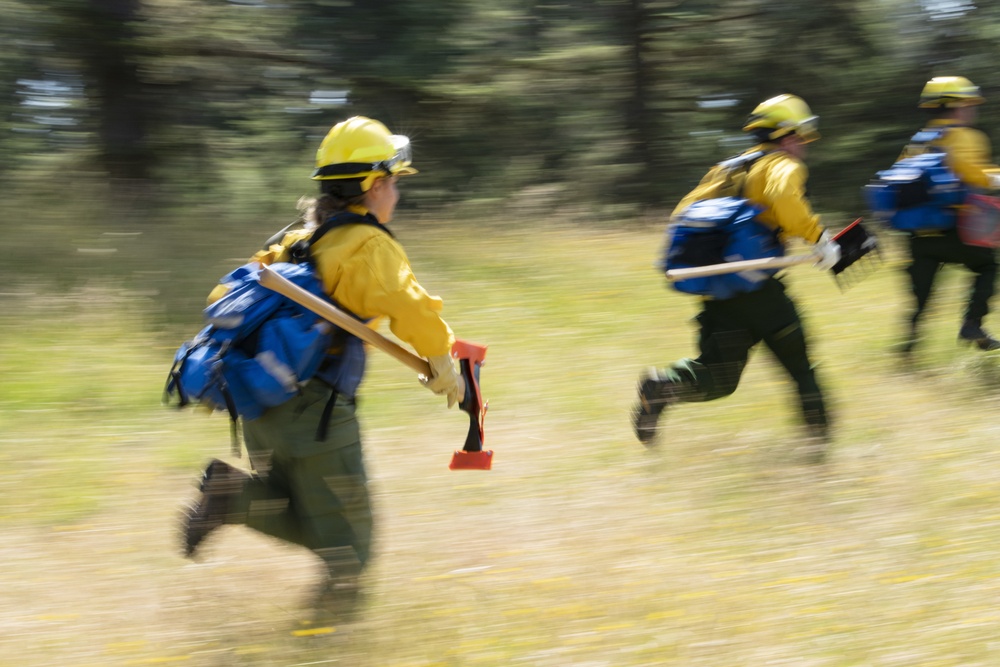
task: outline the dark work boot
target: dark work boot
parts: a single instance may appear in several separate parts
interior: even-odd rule
[[[352,547],[328,548],[317,552],[324,560],[328,575],[316,591],[311,604],[314,613],[313,622],[317,624],[332,625],[351,622],[357,617],[363,604],[363,599],[360,581],[363,566]]]
[[[1000,349],[1000,342],[991,336],[978,324],[974,322],[968,321],[963,324],[960,330],[958,338],[960,343],[971,344],[984,351],[991,351]]]
[[[827,460],[828,452],[831,442],[829,427],[825,424],[814,424],[806,424],[806,431],[807,435],[805,443],[801,449],[805,462],[813,465],[822,464]]]
[[[905,359],[910,359],[919,342],[919,335],[917,329],[917,324],[911,320],[908,324],[905,335],[902,341],[893,348],[895,352],[899,354]]]
[[[637,402],[633,408],[631,417],[634,431],[638,440],[648,447],[654,445],[657,437],[657,422],[664,409],[669,405],[677,402],[680,389],[683,383],[678,379],[663,377],[656,368],[648,368],[640,378],[637,389]]]
[[[230,522],[233,502],[241,495],[245,482],[250,478],[248,474],[218,459],[213,459],[205,469],[199,488],[201,495],[196,501],[185,509],[182,521],[182,538],[185,557],[193,558],[200,544],[208,534],[225,523]]]
[[[918,340],[915,334],[913,334],[898,344],[895,349],[896,352],[904,357],[908,357],[912,355],[918,343]]]

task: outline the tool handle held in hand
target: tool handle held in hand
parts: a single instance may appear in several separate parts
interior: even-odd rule
[[[666,270],[666,277],[672,281],[756,270],[781,269],[801,264],[814,263],[821,259],[821,254],[815,251],[810,254],[736,261],[704,266]],[[863,219],[859,218],[833,236],[833,240],[840,246],[841,258],[831,269],[835,278],[862,258],[878,254],[878,239],[861,225]]]
[[[264,265],[260,271],[259,283],[265,287],[279,293],[315,313],[321,317],[396,358],[396,359],[420,374],[430,377],[431,371],[428,362],[378,333],[339,308],[301,288]]]
[[[779,269],[807,263],[814,262],[819,258],[814,254],[743,260],[705,266],[666,270],[666,277],[672,281],[733,273],[750,270]]]

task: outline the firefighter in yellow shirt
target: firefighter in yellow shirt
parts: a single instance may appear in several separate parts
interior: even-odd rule
[[[631,415],[636,438],[648,446],[656,442],[659,420],[664,408],[677,403],[715,400],[732,394],[738,385],[751,349],[763,341],[796,384],[802,415],[812,442],[812,459],[819,461],[824,455],[829,432],[829,418],[824,398],[808,355],[806,337],[795,304],[786,293],[782,281],[772,276],[761,282],[755,290],[724,298],[705,297],[698,317],[700,355],[694,359],[682,359],[665,368],[649,368],[639,380],[637,403]],[[742,128],[760,143],[739,157],[753,158],[740,183],[740,196],[765,209],[756,219],[779,232],[779,240],[796,237],[816,246],[819,268],[832,268],[840,258],[840,248],[820,223],[805,195],[807,171],[804,160],[808,143],[819,138],[816,118],[802,99],[792,95],[780,95],[760,103]],[[720,181],[731,177],[721,162],[675,207],[674,217],[699,200],[718,196]]]
[[[919,341],[919,321],[928,304],[937,272],[945,264],[960,264],[973,273],[974,278],[958,336],[960,342],[967,342],[982,350],[1000,350],[1000,343],[983,329],[982,323],[989,311],[989,302],[994,292],[998,265],[993,248],[966,245],[962,242],[955,227],[944,231],[913,232],[909,238],[911,261],[907,268],[914,297],[914,306],[908,321],[908,333],[899,351],[910,355]],[[1000,188],[1000,168],[992,163],[990,142],[986,135],[972,127],[977,115],[977,107],[984,102],[980,89],[964,77],[946,76],[934,78],[927,82],[921,94],[919,107],[927,110],[932,115],[925,129],[941,131],[940,138],[925,144],[909,144],[902,152],[901,158],[936,149],[945,151],[947,166],[971,189],[980,191]]]
[[[364,372],[365,350],[360,339],[340,331],[337,348],[332,350],[318,375],[306,384],[300,395],[243,424],[244,439],[254,471],[251,476],[215,459],[204,472],[199,500],[187,512],[183,535],[186,556],[194,556],[206,535],[224,523],[244,524],[261,532],[312,549],[322,560],[329,576],[322,587],[318,604],[350,607],[358,575],[370,557],[373,521],[354,399]],[[359,115],[334,126],[319,147],[313,179],[319,182],[320,195],[303,206],[305,229],[283,234],[276,244],[254,255],[251,262],[287,261],[287,252],[322,224],[333,225],[309,250],[327,292],[337,305],[375,328],[385,318],[392,332],[428,360],[432,373],[420,381],[435,393],[446,396],[449,407],[460,401],[466,389],[450,355],[455,335],[441,316],[442,299],[429,295],[417,280],[404,250],[389,229],[399,197],[398,178],[417,172],[412,168],[408,138],[390,133],[382,123]],[[209,299],[217,298],[226,287],[220,285]]]

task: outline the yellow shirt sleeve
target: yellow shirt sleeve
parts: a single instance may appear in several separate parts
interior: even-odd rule
[[[941,143],[948,155],[948,165],[963,182],[973,187],[984,189],[991,189],[991,177],[1000,179],[1000,167],[992,163],[990,141],[984,133],[968,127],[954,127],[948,131]]]
[[[805,193],[808,171],[803,162],[784,152],[775,152],[760,159],[751,169],[745,185],[746,196],[754,202],[767,207],[758,217],[762,222],[781,230],[782,237],[795,236],[811,243],[817,243],[823,231],[818,215],[814,213]]]
[[[761,222],[779,230],[783,240],[790,236],[799,237],[810,243],[816,243],[824,230],[817,215],[813,212],[805,194],[805,188],[808,172],[803,162],[782,151],[773,151],[758,159],[752,166],[744,179],[740,178],[734,182],[743,182],[742,196],[766,209],[757,217]],[[673,216],[679,215],[697,200],[723,195],[719,187],[725,177],[722,167],[715,165],[695,188],[678,203],[673,212]],[[752,151],[766,150],[765,145],[755,147]]]
[[[944,136],[930,144],[946,151],[948,166],[963,183],[974,188],[985,189],[996,189],[1000,183],[1000,167],[992,163],[991,145],[988,137],[982,132],[973,128],[954,124],[951,119],[935,119],[929,123],[928,128],[945,130]],[[900,154],[899,159],[926,152],[927,146],[908,144]]]
[[[425,357],[437,356],[449,353],[454,342],[454,334],[442,317],[443,302],[439,297],[431,295],[418,283],[403,249],[395,240],[381,232],[364,225],[353,225],[330,231],[313,249],[313,256],[328,292],[337,304],[369,322],[371,328],[377,328],[379,319],[388,318],[390,330],[399,338],[413,347],[418,354]]]
[[[338,306],[367,321],[367,326],[376,331],[382,318],[388,318],[390,330],[399,338],[413,347],[420,356],[427,357],[448,354],[455,340],[453,332],[441,316],[443,302],[439,297],[430,295],[417,281],[404,250],[392,237],[369,225],[355,224],[336,228],[328,232],[311,250],[313,259],[327,292]],[[249,261],[266,264],[287,260],[286,246],[310,234],[307,230],[287,234],[280,244],[258,252]],[[209,304],[222,297],[229,287],[218,284],[209,297]]]

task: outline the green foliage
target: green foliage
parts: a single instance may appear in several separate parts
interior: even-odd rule
[[[305,173],[311,152],[331,124],[352,114],[368,114],[413,137],[421,173],[421,205],[456,199],[534,197],[540,187],[560,201],[589,207],[595,219],[633,216],[670,207],[713,162],[742,148],[739,128],[748,111],[763,98],[785,91],[802,95],[820,116],[824,139],[812,152],[810,193],[827,207],[860,211],[859,186],[888,162],[922,119],[912,104],[923,82],[933,74],[961,71],[989,92],[1000,88],[992,57],[1000,9],[984,3],[927,4],[912,0],[837,0],[823,3],[678,0],[577,0],[561,3],[520,0],[375,1],[323,0],[208,2],[201,0],[52,0],[47,12],[35,12],[19,0],[0,0],[0,65],[15,75],[0,83],[0,172],[37,167],[37,155],[50,154],[77,173],[93,170],[112,177],[107,190],[119,205],[134,206],[136,197],[163,205],[163,196],[204,196],[248,181],[274,191],[287,185],[272,173],[275,166],[299,164]],[[58,101],[17,81],[59,82],[62,105],[46,115],[31,105]],[[987,130],[1000,119],[1000,107],[987,105],[981,119]]]
[[[149,327],[144,313],[150,311],[149,301],[97,284],[61,294],[50,285],[21,283],[10,288],[2,298],[3,317],[0,321],[0,376],[0,429],[4,434],[3,461],[5,470],[16,470],[18,486],[0,494],[0,522],[24,521],[46,524],[77,520],[101,507],[100,489],[119,449],[136,442],[145,428],[137,416],[159,401],[160,385],[150,379],[164,375],[159,355],[150,355]]]

